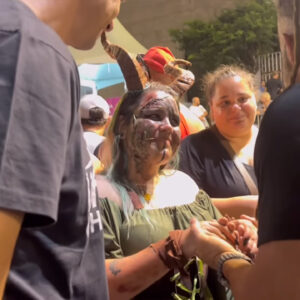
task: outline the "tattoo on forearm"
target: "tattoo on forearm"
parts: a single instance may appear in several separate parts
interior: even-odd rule
[[[110,263],[109,268],[111,272],[114,276],[118,276],[116,275],[121,272],[121,268],[120,270],[117,266],[117,261],[114,261]]]

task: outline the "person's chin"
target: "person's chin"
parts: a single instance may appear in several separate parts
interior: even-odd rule
[[[75,41],[69,43],[69,45],[78,50],[89,50],[93,48],[98,38],[98,36],[95,36],[95,37],[83,39]]]
[[[245,135],[246,134],[250,132],[251,130],[251,125],[249,128],[248,124],[241,124],[237,125],[232,128],[232,132],[234,132],[234,134],[236,137]]]
[[[246,118],[242,117],[240,118],[233,119],[229,122],[231,123],[233,127],[238,128],[243,128],[248,126],[248,122]]]

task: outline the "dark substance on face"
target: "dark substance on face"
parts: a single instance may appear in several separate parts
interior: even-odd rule
[[[141,173],[146,162],[148,163],[167,164],[176,152],[180,142],[180,131],[179,127],[180,121],[179,114],[179,110],[176,102],[170,95],[163,93],[163,97],[159,97],[156,92],[152,98],[145,95],[145,99],[135,113],[133,120],[133,124],[130,139],[130,151],[133,155],[137,171]]]

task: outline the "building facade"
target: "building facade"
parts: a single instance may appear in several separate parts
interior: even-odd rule
[[[172,40],[168,30],[172,29],[178,29],[182,28],[185,22],[191,21],[196,19],[200,19],[204,21],[208,21],[216,17],[224,10],[233,8],[244,3],[249,2],[249,0],[149,0],[129,0],[122,5],[122,6],[119,18],[121,22],[126,28],[141,44],[147,48],[154,46],[167,46],[173,51],[176,56],[181,57],[183,56],[178,47]]]

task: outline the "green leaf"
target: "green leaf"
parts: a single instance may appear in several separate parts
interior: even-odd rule
[[[279,51],[279,44],[277,34],[276,8],[271,0],[262,0],[258,1],[252,0],[231,10],[224,10],[216,19],[206,22],[199,20],[194,20],[185,23],[182,28],[170,30],[170,34],[173,39],[185,53],[185,57],[193,62],[192,70],[200,81],[202,77],[208,72],[213,70],[221,64],[241,64],[251,71],[255,69],[253,57],[270,52]],[[193,88],[194,93],[201,96],[202,92],[200,83]]]

